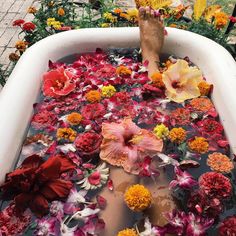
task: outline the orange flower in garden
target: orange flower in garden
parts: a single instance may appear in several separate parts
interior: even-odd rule
[[[85,94],[85,96],[88,102],[92,103],[99,102],[101,99],[101,93],[99,91],[95,90],[92,90],[88,92]]]
[[[165,86],[162,79],[162,74],[159,72],[155,72],[152,76],[151,74],[151,78],[152,84],[156,87],[161,88],[165,88]]]
[[[117,66],[116,73],[117,74],[121,76],[130,76],[132,72],[130,69],[123,65],[122,65],[118,67]]]
[[[77,132],[70,128],[58,128],[57,133],[56,135],[58,140],[64,139],[69,141],[72,142],[75,140],[77,133]]]
[[[32,6],[28,8],[27,12],[31,14],[35,14],[37,11],[35,7]]]
[[[57,12],[59,16],[64,16],[65,14],[65,10],[64,9],[60,7]]]
[[[138,236],[138,235],[134,229],[128,229],[128,228],[123,230],[119,232],[118,232],[117,236]]]
[[[220,29],[225,27],[228,22],[229,18],[227,14],[223,12],[217,12],[214,14],[215,20],[215,22],[216,28]]]
[[[28,43],[20,40],[16,42],[15,47],[17,49],[21,52],[24,52],[26,50]]]
[[[170,130],[169,135],[169,139],[172,140],[170,141],[174,143],[181,144],[186,138],[186,132],[183,128],[179,127],[181,128],[174,128]]]
[[[213,153],[208,155],[207,164],[210,168],[214,171],[225,173],[227,173],[231,172],[232,168],[233,170],[234,168],[233,162],[230,159],[230,158],[223,154],[221,153],[215,152]]]
[[[191,151],[196,152],[202,154],[206,153],[208,151],[209,145],[206,139],[202,137],[194,137],[194,139],[189,141],[188,143],[188,147],[189,147]]]
[[[76,125],[80,124],[80,123],[82,119],[82,115],[76,112],[74,112],[70,114],[67,116],[67,121],[72,125]]]
[[[202,112],[206,112],[212,109],[213,107],[214,109],[214,106],[210,99],[208,98],[194,98],[196,99],[192,99],[189,104],[190,104],[191,107],[196,110]]]
[[[114,13],[118,14],[122,13],[122,10],[120,8],[116,8],[115,10],[114,8]]]
[[[152,202],[152,196],[150,192],[145,186],[138,184],[137,184],[128,188],[124,195],[125,201],[127,205],[130,209],[134,211],[139,212],[144,210],[150,206]]]
[[[200,91],[201,96],[208,96],[211,91],[212,87],[212,85],[207,83],[207,82],[203,80],[204,81],[201,81],[198,85],[198,87]]]

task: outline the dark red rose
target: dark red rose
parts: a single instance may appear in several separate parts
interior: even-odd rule
[[[93,157],[94,155],[99,153],[100,147],[102,140],[101,135],[98,134],[94,132],[88,132],[80,134],[77,138],[76,137],[75,144],[77,149],[81,157]]]
[[[18,19],[18,20],[13,21],[12,25],[15,26],[20,26],[26,22],[22,19]]]
[[[22,29],[26,31],[33,31],[36,27],[34,23],[30,22],[27,22],[23,24]]]
[[[56,123],[57,119],[56,115],[53,113],[46,110],[42,111],[39,111],[41,112],[35,114],[32,118],[31,123],[34,128],[38,129],[42,129],[47,127],[52,126]]]
[[[218,236],[232,236],[236,235],[236,216],[229,216],[231,217],[227,217],[222,223],[221,221],[218,232]]]
[[[216,198],[220,200],[221,200],[230,196],[232,192],[232,186],[230,180],[222,174],[221,173],[213,172],[209,172],[202,174],[199,179],[199,185],[200,189],[204,192],[205,195],[211,198]]]
[[[67,197],[73,185],[71,181],[64,180],[60,178],[61,174],[65,172],[74,170],[75,166],[72,161],[61,155],[52,156],[46,162],[41,156],[34,155],[25,159],[22,164],[21,167],[8,174],[7,174],[5,183],[1,187],[3,194],[3,199],[9,200],[14,199],[15,204],[17,209],[21,212],[28,208],[38,217],[42,217],[44,215],[48,213],[48,206],[49,202],[59,199],[63,199]]]
[[[44,74],[43,79],[43,94],[50,97],[57,98],[61,96],[65,96],[72,92],[76,87],[76,82],[77,81],[73,80],[74,74],[73,74],[67,70],[66,70],[62,67],[61,67],[54,70],[52,70]]]

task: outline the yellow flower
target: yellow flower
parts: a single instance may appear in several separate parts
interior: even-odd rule
[[[129,9],[126,11],[127,15],[127,20],[135,22],[139,21],[138,20],[138,11],[135,7],[134,9]]]
[[[201,96],[208,96],[211,90],[212,86],[212,85],[207,83],[207,82],[203,80],[204,81],[202,81],[198,84],[198,88],[199,88]]]
[[[116,92],[116,90],[114,86],[110,85],[106,86],[104,86],[101,88],[102,92],[102,96],[105,97],[112,97]]]
[[[164,0],[160,1],[154,0],[135,0],[137,8],[142,7],[150,6],[150,7],[154,9],[158,9],[163,7],[168,6],[171,4],[172,4],[172,0]]]
[[[116,73],[117,74],[121,76],[130,76],[132,72],[130,69],[123,65],[122,65],[118,67],[117,66]]]
[[[110,27],[110,23],[102,23],[101,26],[103,28],[105,28]]]
[[[17,49],[21,52],[24,52],[25,51],[27,46],[27,42],[25,42],[20,40],[16,42],[15,47]]]
[[[128,229],[128,228],[123,230],[119,232],[118,232],[117,236],[138,236],[138,233],[137,235],[136,230],[132,229]]]
[[[92,90],[88,92],[85,94],[85,96],[88,102],[92,103],[99,102],[101,99],[101,93],[99,91],[95,90]]]
[[[36,8],[32,6],[30,7],[29,7],[27,11],[28,13],[33,14],[37,12]]]
[[[150,206],[152,202],[152,196],[149,190],[142,185],[137,184],[128,188],[124,195],[125,201],[127,205],[130,209],[134,211],[139,212],[144,210]]]
[[[202,74],[200,70],[196,67],[189,67],[188,63],[184,60],[177,60],[177,62],[169,67],[164,73],[163,71],[163,83],[165,84],[166,90],[166,96],[172,101],[179,103],[181,103],[188,99],[195,98],[200,96],[200,92],[198,86],[198,85],[202,80]]]
[[[155,135],[159,138],[163,139],[167,137],[169,135],[169,131],[168,127],[167,127],[163,124],[159,124],[161,125],[156,125],[156,126],[153,131]]]
[[[70,128],[58,128],[57,133],[56,135],[58,140],[63,139],[73,142],[75,140],[77,133],[77,132]]]
[[[112,13],[106,12],[103,14],[104,19],[105,19],[113,23],[117,21],[117,18],[112,15]]]
[[[230,158],[223,154],[221,153],[215,152],[209,155],[208,154],[207,165],[211,167],[210,168],[214,171],[225,173],[230,173],[233,168],[234,170],[234,166],[233,163],[230,159]]]
[[[179,127],[181,128],[174,128],[170,130],[169,135],[169,139],[172,140],[170,141],[174,143],[181,144],[186,138],[186,132],[183,128]]]
[[[64,16],[65,14],[65,10],[64,9],[60,7],[57,12],[58,15],[60,16]]]
[[[47,20],[47,24],[48,26],[52,26],[52,24],[56,21],[55,18],[48,18]]]
[[[82,118],[82,115],[76,112],[74,112],[70,114],[67,116],[67,121],[72,125],[77,125],[81,122]]]
[[[224,26],[228,23],[228,21],[229,19],[227,14],[223,12],[217,12],[214,14],[215,20],[215,22],[216,28],[220,29],[225,27]]]
[[[188,142],[188,146],[190,149],[192,151],[202,154],[206,153],[208,151],[209,145],[206,139],[202,137],[195,137],[194,139]]]
[[[151,75],[151,79],[152,83],[155,87],[161,88],[165,88],[165,84],[163,83],[162,74],[159,72],[155,72],[155,73]]]

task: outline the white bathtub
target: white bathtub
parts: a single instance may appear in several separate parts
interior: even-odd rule
[[[4,180],[5,174],[14,168],[33,110],[33,105],[37,98],[39,92],[42,74],[48,69],[48,59],[55,61],[71,54],[84,52],[93,51],[97,48],[124,47],[139,47],[139,32],[138,28],[107,28],[105,29],[84,29],[65,32],[54,35],[40,41],[26,51],[17,64],[7,83],[0,94],[0,184]],[[167,28],[168,33],[163,52],[170,54],[174,54],[180,57],[188,56],[202,70],[209,82],[214,83],[213,99],[217,109],[218,110],[233,152],[236,153],[236,64],[232,57],[224,48],[212,41],[199,35],[189,32],[171,28]]]

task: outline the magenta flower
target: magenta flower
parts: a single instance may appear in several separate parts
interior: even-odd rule
[[[193,179],[193,177],[186,171],[182,171],[179,167],[175,166],[174,171],[175,171],[176,179],[171,181],[169,185],[170,188],[173,188],[177,186],[177,184],[180,188],[187,189],[191,189],[192,187],[197,185],[198,183],[197,181]]]

